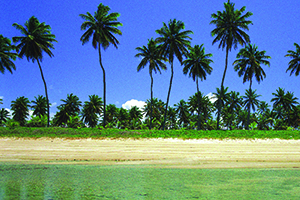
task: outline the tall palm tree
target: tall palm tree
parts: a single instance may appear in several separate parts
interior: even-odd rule
[[[47,114],[47,99],[41,95],[37,95],[39,96],[34,98],[36,99],[30,102],[33,104],[33,105],[30,107],[34,110],[32,115],[39,116],[43,116]]]
[[[166,59],[160,54],[159,53],[159,47],[158,47],[153,39],[152,39],[148,41],[148,46],[139,47],[135,48],[140,52],[134,56],[137,57],[142,57],[142,59],[137,68],[138,72],[148,64],[149,64],[149,72],[151,80],[151,86],[150,90],[151,94],[150,116],[150,124],[149,128],[151,131],[152,123],[152,113],[153,107],[152,109],[153,99],[153,78],[152,74],[153,70],[156,74],[157,70],[160,74],[161,73],[161,69],[166,70],[166,65],[161,61],[166,61]]]
[[[300,46],[296,43],[294,43],[295,48],[296,46],[296,51],[289,50],[288,52],[289,53],[285,55],[285,57],[289,57],[293,59],[289,62],[289,66],[287,70],[286,71],[286,72],[290,70],[291,71],[290,75],[292,75],[294,72],[296,76],[298,76],[300,71]]]
[[[254,112],[255,110],[255,106],[258,107],[260,103],[260,102],[257,98],[261,96],[261,95],[256,94],[256,90],[248,89],[250,90],[246,90],[245,96],[243,96],[244,101],[243,102],[244,106],[248,109],[248,113],[247,120],[246,129],[249,130],[250,116],[251,107]]]
[[[89,95],[89,101],[85,101],[83,106],[82,113],[82,120],[83,122],[88,124],[92,128],[96,126],[98,121],[99,116],[103,111],[103,102],[101,98],[96,95]]]
[[[103,109],[104,113],[103,122],[103,128],[106,124],[106,79],[105,70],[102,63],[101,46],[105,51],[112,43],[117,49],[119,42],[114,34],[122,35],[122,32],[117,28],[123,25],[116,19],[121,15],[118,13],[110,13],[109,15],[110,8],[100,3],[97,10],[94,14],[94,16],[87,12],[87,14],[80,14],[79,16],[86,21],[83,22],[81,26],[81,30],[86,30],[86,32],[81,36],[80,41],[82,41],[82,46],[89,41],[92,36],[92,44],[95,49],[99,48],[98,49],[99,57],[99,61],[101,68],[103,72],[103,103],[104,107]]]
[[[249,90],[251,90],[253,75],[256,79],[258,83],[263,80],[266,76],[266,75],[261,65],[262,64],[269,66],[270,66],[270,62],[266,59],[269,59],[272,57],[265,55],[266,51],[259,51],[257,50],[257,46],[249,44],[247,44],[246,47],[241,49],[237,55],[237,60],[235,60],[233,64],[234,66],[234,70],[238,72],[239,77],[243,76],[243,83],[247,82],[245,81],[250,81]]]
[[[185,28],[184,24],[182,21],[178,21],[175,19],[169,21],[168,25],[164,23],[162,28],[155,31],[161,36],[155,39],[155,41],[160,44],[161,44],[160,49],[160,54],[166,58],[167,58],[169,62],[171,65],[171,75],[169,88],[168,92],[166,105],[165,109],[164,120],[162,126],[162,130],[164,130],[165,126],[167,112],[169,101],[172,84],[174,71],[173,68],[174,55],[178,59],[181,64],[183,63],[183,57],[187,57],[188,51],[189,46],[190,48],[190,43],[191,37],[187,35],[194,33],[192,31],[188,30],[183,31]]]
[[[15,50],[15,46],[11,44],[11,43],[10,39],[7,38],[2,35],[0,35],[0,71],[3,75],[6,68],[11,74],[13,69],[14,70],[16,69],[15,65],[13,61],[16,59],[17,55],[17,54],[11,51]]]
[[[217,13],[213,13],[210,17],[214,19],[209,23],[217,26],[212,30],[211,34],[214,38],[212,45],[220,41],[219,46],[223,51],[225,47],[226,49],[225,67],[222,79],[221,86],[221,90],[224,90],[224,82],[228,64],[228,54],[232,47],[237,50],[238,44],[243,45],[250,42],[250,37],[245,31],[249,31],[248,25],[253,23],[251,22],[253,21],[247,20],[252,14],[251,12],[246,12],[248,13],[243,14],[246,8],[244,5],[240,10],[235,9],[235,4],[229,1],[224,3],[225,10],[222,12],[217,10]],[[217,128],[219,130],[219,124],[221,108],[221,105],[218,105]]]
[[[243,84],[247,81],[251,82],[250,83],[249,88],[249,92],[252,91],[252,81],[254,75],[258,83],[263,80],[266,76],[266,75],[261,65],[262,64],[269,66],[270,66],[270,62],[266,59],[269,59],[272,57],[265,55],[266,51],[259,51],[257,50],[257,46],[249,44],[247,44],[246,47],[241,49],[237,55],[237,60],[235,60],[233,64],[234,66],[234,70],[238,72],[239,77],[243,76]],[[248,120],[250,117],[250,106],[248,106]],[[247,124],[247,130],[249,126],[249,124]],[[246,122],[249,123],[249,121]]]
[[[12,116],[13,114],[13,119],[18,122],[19,122],[21,126],[24,126],[26,122],[26,119],[29,115],[29,109],[30,105],[29,104],[30,102],[27,97],[26,99],[24,96],[20,96],[22,97],[19,97],[14,101],[11,102],[11,110],[13,111]]]
[[[45,93],[47,101],[47,110],[48,118],[47,125],[49,128],[50,120],[50,108],[48,95],[46,82],[43,73],[40,62],[42,62],[43,56],[43,52],[47,53],[51,57],[55,56],[50,49],[54,49],[53,42],[57,42],[55,39],[55,35],[51,34],[51,27],[44,22],[40,23],[36,17],[32,16],[29,20],[25,22],[25,26],[24,27],[16,23],[13,24],[14,27],[21,32],[24,36],[13,37],[13,42],[17,43],[17,50],[20,58],[26,57],[28,61],[32,60],[33,64],[36,60],[37,61],[45,89]]]
[[[214,62],[208,58],[212,57],[212,54],[205,54],[205,49],[202,44],[201,46],[197,45],[194,45],[196,46],[190,48],[190,52],[188,53],[188,57],[187,59],[183,61],[184,68],[183,69],[183,73],[185,74],[189,73],[189,77],[192,77],[194,81],[196,81],[198,105],[198,123],[197,128],[199,131],[201,127],[200,120],[201,122],[200,101],[198,79],[200,78],[202,82],[202,80],[206,80],[206,78],[207,74],[211,74],[213,68],[209,65]]]

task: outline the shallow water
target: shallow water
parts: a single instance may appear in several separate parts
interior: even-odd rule
[[[293,169],[188,169],[166,169],[143,165],[116,165],[108,166],[74,165],[32,165],[0,164],[0,199],[73,199],[182,199],[300,199],[300,171]]]

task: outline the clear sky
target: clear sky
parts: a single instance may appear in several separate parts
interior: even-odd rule
[[[155,30],[160,29],[163,23],[175,18],[184,22],[187,30],[193,30],[192,45],[203,44],[207,53],[213,53],[213,71],[206,81],[200,82],[200,89],[205,95],[214,92],[220,86],[225,64],[225,52],[218,48],[218,44],[212,45],[213,38],[210,33],[215,27],[209,24],[211,20],[211,14],[224,10],[224,0],[189,0],[183,1],[165,0],[161,1],[153,0],[105,0],[100,3],[110,6],[112,12],[118,12],[122,15],[118,19],[123,25],[120,29],[124,35],[116,37],[120,43],[118,50],[111,46],[103,53],[103,62],[107,75],[107,103],[120,107],[129,100],[145,101],[150,98],[150,79],[148,67],[138,73],[136,69],[140,59],[133,57],[137,52],[134,48],[146,45],[150,37],[157,38]],[[79,29],[83,21],[78,14],[94,13],[100,1],[92,0],[87,1],[27,0],[7,1],[1,0],[1,34],[6,37],[20,36],[20,32],[13,27],[12,23],[18,23],[22,25],[33,15],[50,26],[58,42],[54,44],[54,58],[50,58],[45,53],[42,66],[48,87],[49,99],[53,105],[51,109],[52,116],[57,111],[56,107],[61,103],[60,99],[66,99],[67,94],[73,93],[79,97],[82,102],[87,101],[89,95],[96,94],[102,97],[103,92],[102,79],[102,73],[98,59],[98,52],[93,48],[90,42],[83,46],[79,39],[84,32]],[[294,43],[300,44],[300,28],[299,17],[300,0],[285,1],[279,0],[235,0],[235,6],[239,9],[243,6],[253,14],[249,19],[253,22],[248,33],[252,43],[257,45],[259,50],[265,50],[270,57],[271,68],[264,66],[267,77],[259,84],[253,81],[253,89],[257,89],[257,93],[263,96],[259,98],[270,103],[273,94],[279,86],[294,93],[300,99],[300,92],[298,88],[300,77],[291,76],[285,72],[288,66],[289,58],[284,57],[288,50],[295,50]],[[0,75],[0,94],[4,103],[1,107],[10,108],[11,101],[23,95],[33,101],[35,96],[44,95],[44,87],[37,63],[28,62],[26,58],[15,60],[16,70],[12,75],[8,71]],[[181,72],[183,68],[177,60],[174,64],[174,76],[170,102],[171,107],[182,99],[186,100],[196,92],[196,83]],[[232,64],[240,48],[229,53],[229,65],[224,84],[231,91],[238,91],[243,96],[249,86],[249,82],[244,84],[233,69]],[[170,76],[170,65],[167,64],[168,69],[160,74],[154,74],[154,96],[166,102]]]

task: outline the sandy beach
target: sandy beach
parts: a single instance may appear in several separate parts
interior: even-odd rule
[[[0,138],[0,163],[55,164],[86,164],[109,165],[138,165],[154,167],[195,168],[300,168],[300,140],[281,140],[277,139],[267,140],[205,140],[157,139],[57,139],[46,138],[36,139],[13,138]]]

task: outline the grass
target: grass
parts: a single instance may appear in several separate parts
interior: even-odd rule
[[[300,199],[300,171],[287,169],[163,169],[146,166],[134,166],[130,165],[112,166],[68,165],[0,165],[0,199],[110,199]]]
[[[272,139],[276,138],[281,139],[300,139],[300,131],[294,130],[269,130],[271,131],[263,130],[231,130],[233,131],[225,130],[227,131],[221,130],[202,131],[192,130],[167,130],[163,131],[159,130],[132,130],[110,129],[100,129],[84,128],[78,129],[66,128],[54,127],[46,128],[18,127],[11,129],[4,127],[0,127],[0,137],[20,137],[39,138],[43,137],[58,138],[132,138],[136,139],[143,138],[169,138],[192,139],[268,139]]]

